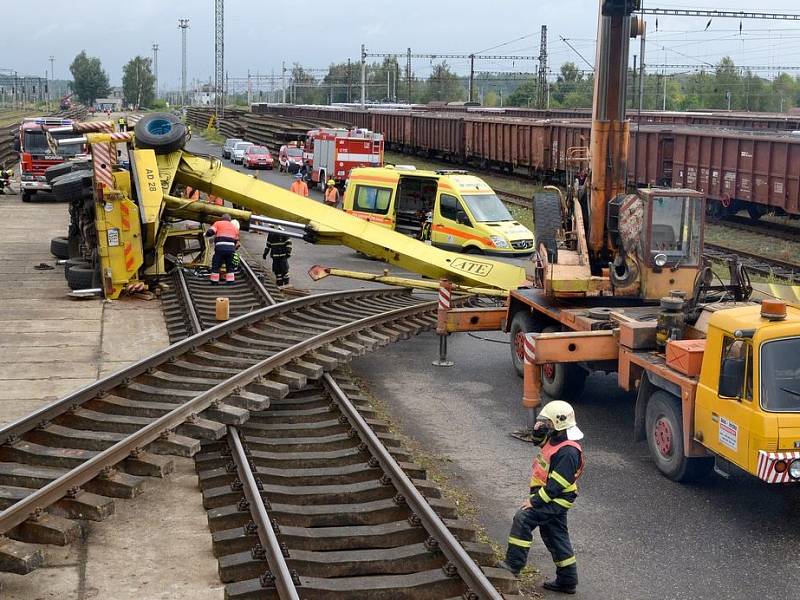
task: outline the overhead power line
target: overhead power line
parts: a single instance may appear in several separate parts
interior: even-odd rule
[[[800,21],[800,14],[784,13],[768,13],[762,12],[740,11],[709,10],[693,9],[675,9],[645,8],[638,11],[641,14],[645,14],[669,16],[685,16],[694,17],[727,18],[750,19],[775,20]]]

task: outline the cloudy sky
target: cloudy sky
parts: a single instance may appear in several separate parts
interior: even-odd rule
[[[593,62],[597,0],[455,0],[387,2],[383,0],[293,1],[225,0],[225,66],[231,77],[244,77],[248,72],[280,76],[281,60],[317,69],[349,58],[357,61],[362,42],[370,52],[403,52],[408,47],[419,53],[468,53],[491,49],[488,53],[538,55],[540,26],[548,25],[550,64],[554,69],[568,59],[586,68],[583,58]],[[188,32],[188,78],[206,80],[213,75],[213,0],[79,0],[39,0],[35,3],[2,0],[4,27],[0,39],[0,68],[41,76],[49,67],[48,56],[55,56],[55,78],[69,78],[68,65],[81,49],[100,58],[114,85],[120,82],[122,64],[137,54],[152,56],[152,43],[159,43],[159,77],[161,89],[180,87],[180,36],[177,18],[190,18],[191,28]],[[648,17],[648,63],[698,65],[715,63],[722,55],[730,55],[737,64],[768,66],[800,66],[800,22],[744,20],[741,35],[737,19],[715,19],[705,31],[708,19],[659,17],[657,32],[654,15]],[[717,4],[694,4],[689,0],[643,0],[646,6],[787,12],[800,13],[797,0],[768,0],[768,6],[755,8],[752,0],[717,0]],[[487,70],[515,72],[535,70],[533,63],[485,60],[476,65]],[[431,71],[431,60],[419,59],[414,62],[415,75],[424,76]],[[466,72],[467,60],[448,60],[456,71]],[[564,36],[575,49],[559,38]]]

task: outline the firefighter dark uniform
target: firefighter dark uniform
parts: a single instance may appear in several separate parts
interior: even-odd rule
[[[276,283],[280,288],[289,284],[289,262],[288,260],[291,255],[291,241],[287,236],[271,231],[268,235],[266,245],[262,256],[265,260],[269,254],[272,256],[272,269],[276,279]]]
[[[235,271],[234,258],[239,240],[239,229],[231,220],[230,215],[225,214],[220,221],[215,222],[206,232],[207,237],[214,237],[214,252],[210,277],[210,281],[212,285],[219,284],[220,278],[220,269],[223,263],[226,266],[225,283],[233,283],[235,279],[234,269]]]
[[[584,436],[575,423],[574,412],[568,402],[554,401],[547,404],[537,419],[537,426],[549,420],[553,428],[547,433],[540,452],[533,462],[530,483],[530,509],[526,506],[517,510],[512,523],[505,560],[498,565],[516,574],[525,566],[533,539],[533,531],[538,527],[542,541],[551,555],[556,567],[556,580],[543,583],[546,589],[573,594],[578,584],[576,558],[570,541],[567,523],[567,513],[577,498],[577,481],[583,470],[583,451],[577,440]]]

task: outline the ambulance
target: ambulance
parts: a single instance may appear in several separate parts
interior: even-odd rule
[[[348,213],[366,220],[429,242],[436,247],[457,252],[502,256],[531,254],[534,249],[534,234],[515,219],[493,191],[482,179],[459,170],[420,170],[407,166],[388,166],[380,168],[360,168],[352,170],[344,199],[344,208]]]

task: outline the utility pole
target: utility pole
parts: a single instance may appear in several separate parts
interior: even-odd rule
[[[187,103],[187,87],[186,89],[187,81],[187,31],[190,26],[189,18],[180,18],[178,26],[181,30],[182,40],[182,54],[181,87],[181,102],[184,107]]]
[[[50,102],[51,98],[54,94],[54,88],[53,90],[54,80],[54,65],[55,57],[51,54],[48,59],[50,63],[50,83],[48,87],[47,99],[48,105],[48,109],[50,109]]]
[[[469,79],[468,92],[468,101],[473,103],[474,95],[474,66],[475,54],[473,53],[469,55],[470,65]]]
[[[663,78],[664,76],[663,82],[664,86],[663,93],[663,98],[662,111],[666,111],[667,84],[666,63],[667,59],[666,48],[664,48],[664,61]]]
[[[249,70],[248,68],[247,75],[247,98],[248,105],[249,107],[252,103],[252,88],[251,75]]]
[[[282,73],[281,77],[282,91],[282,103],[286,105],[286,73],[285,60],[282,63]]]
[[[366,102],[366,49],[364,43],[361,46],[361,104],[362,110],[365,106]]]
[[[159,46],[156,42],[152,44],[153,58],[153,68],[155,92],[155,97],[158,98],[158,54]]]
[[[347,63],[347,103],[352,103],[352,77],[351,64],[351,60],[352,59],[348,58]]]
[[[548,81],[547,83],[547,26],[542,24],[541,28],[540,41],[539,67],[538,71],[537,100],[536,108],[545,108],[546,104]]]
[[[224,115],[225,93],[224,76],[224,0],[215,0],[215,79],[214,83],[215,97],[215,111],[217,127]],[[248,98],[249,103],[252,98]]]
[[[408,104],[412,104],[412,52],[410,46],[407,50],[406,77],[407,77],[407,100]]]

